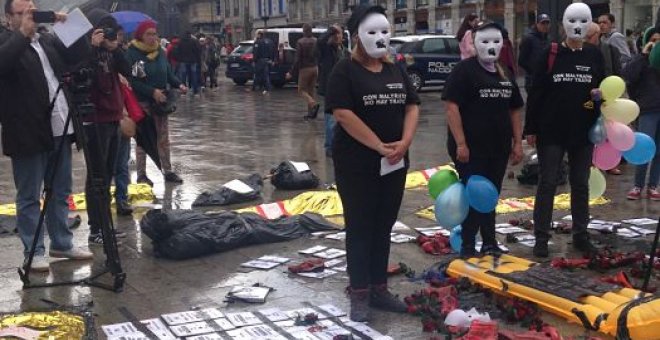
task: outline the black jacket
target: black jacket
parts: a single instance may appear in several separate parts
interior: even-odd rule
[[[622,74],[626,82],[630,98],[638,103],[641,114],[652,112],[660,112],[660,72],[649,65],[648,56],[641,54],[634,57],[623,69]]]
[[[2,128],[2,143],[3,153],[11,157],[28,156],[52,150],[54,146],[51,122],[51,114],[48,110],[50,102],[48,85],[38,53],[30,45],[31,41],[20,33],[7,30],[0,32],[0,124]],[[47,55],[52,68],[58,78],[91,53],[87,39],[81,39],[68,49],[57,39],[53,36],[48,34],[42,34],[39,39],[40,43]]]
[[[180,41],[174,51],[174,57],[177,62],[186,63],[201,63],[201,46],[199,42],[195,39],[190,36],[184,36]]]
[[[254,60],[257,61],[261,59],[265,59],[276,60],[277,58],[277,49],[274,43],[271,39],[266,37],[260,38],[255,40],[254,45]]]
[[[319,71],[318,84],[319,84],[318,91],[320,95],[325,95],[329,76],[335,65],[343,56],[343,46],[339,47],[328,42],[332,31],[327,31],[322,35],[321,35],[317,41],[317,45],[316,50],[318,54],[317,60],[318,60]]]
[[[526,74],[525,78],[528,89],[533,84],[531,84],[537,63],[537,60],[541,57],[542,53],[549,45],[549,39],[547,34],[539,32],[535,27],[531,32],[525,35],[520,44],[518,60],[518,65],[524,69]]]

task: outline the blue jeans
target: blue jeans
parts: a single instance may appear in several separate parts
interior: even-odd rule
[[[52,188],[53,194],[46,213],[44,225],[48,229],[48,233],[51,240],[50,249],[63,251],[70,250],[73,246],[72,240],[73,235],[68,226],[67,222],[69,207],[67,199],[71,193],[72,179],[71,136],[55,137],[55,150],[23,157],[12,157],[12,168],[16,190],[17,218],[18,232],[24,247],[24,256],[28,255],[36,232],[40,214],[40,202],[42,191],[42,185],[53,177]],[[44,238],[44,228],[38,238],[35,254],[42,257],[45,253]],[[56,162],[57,149],[64,138],[64,144],[58,161]]]
[[[660,112],[648,112],[640,114],[639,118],[638,131],[652,137],[655,141],[656,145],[660,145]],[[660,157],[658,157],[659,148],[656,148],[656,154],[651,163],[650,174],[648,180],[648,187],[657,187],[660,176]],[[635,177],[635,186],[642,188],[644,187],[648,165],[647,163],[643,165],[636,166]]]
[[[194,94],[198,94],[200,92],[199,73],[199,64],[195,63],[180,63],[179,67],[180,69],[180,79],[184,84],[188,84],[191,89],[192,89]]]
[[[324,144],[325,150],[331,150],[332,148],[332,144],[334,136],[334,129],[336,125],[336,122],[334,117],[333,114],[329,113],[324,113],[325,119],[325,142]]]
[[[255,73],[253,85],[253,90],[262,90],[271,91],[272,88],[270,80],[270,67],[269,60],[263,58],[258,60],[255,64]]]
[[[115,193],[115,198],[116,202],[124,201],[128,201],[128,186],[130,182],[130,178],[128,164],[130,158],[131,142],[130,138],[121,137],[119,143],[114,171],[115,185],[116,186]]]

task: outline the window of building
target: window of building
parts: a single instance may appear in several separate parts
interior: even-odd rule
[[[224,16],[227,18],[231,16],[231,11],[230,0],[224,0]]]
[[[329,13],[332,14],[337,14],[337,0],[329,0]]]
[[[396,0],[396,9],[406,9],[407,7],[407,0]]]
[[[429,4],[429,0],[416,0],[416,6],[419,7],[428,6]]]
[[[342,13],[348,13],[350,11],[351,1],[349,0],[342,0],[341,7]]]
[[[240,12],[240,1],[238,0],[234,0],[234,13],[233,13],[235,17],[238,17]]]

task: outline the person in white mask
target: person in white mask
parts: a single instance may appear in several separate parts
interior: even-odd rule
[[[597,88],[604,76],[604,62],[602,54],[597,47],[584,43],[592,17],[589,7],[583,3],[573,3],[565,10],[563,21],[566,38],[561,44],[553,43],[542,55],[537,66],[533,81],[534,85],[528,99],[524,133],[528,143],[537,147],[540,170],[534,210],[535,233],[536,241],[533,251],[535,256],[545,257],[549,256],[548,243],[552,217],[554,197],[558,180],[558,170],[566,153],[569,161],[569,180],[571,188],[571,203],[573,243],[574,248],[586,254],[590,254],[597,250],[590,241],[587,229],[589,218],[589,192],[588,183],[592,161],[593,145],[588,137],[588,132],[597,119],[597,112],[584,103],[590,101],[590,90]]]
[[[349,30],[356,42],[351,58],[341,60],[336,64],[328,80],[326,96],[326,107],[332,111],[337,122],[332,149],[336,183],[343,204],[346,232],[347,270],[349,276],[350,318],[354,321],[368,321],[370,307],[393,312],[406,313],[406,305],[390,292],[387,285],[387,270],[390,247],[390,234],[401,204],[408,165],[408,149],[412,142],[416,130],[419,111],[419,99],[408,77],[388,59],[391,25],[385,15],[385,10],[379,6],[360,6],[354,10],[347,24]]]
[[[478,55],[462,61],[455,66],[446,83],[442,97],[446,104],[447,120],[449,130],[447,144],[448,152],[455,164],[461,180],[466,184],[471,175],[484,176],[492,182],[500,192],[508,161],[515,165],[522,160],[522,134],[521,111],[524,103],[514,77],[497,62],[503,43],[502,28],[494,23],[480,23],[474,30],[474,45]],[[497,245],[495,234],[495,212],[481,213],[471,207],[468,216],[462,224],[462,245],[460,253],[464,258],[476,256],[475,241],[477,232],[481,232],[483,243],[481,254],[500,255],[502,251]]]

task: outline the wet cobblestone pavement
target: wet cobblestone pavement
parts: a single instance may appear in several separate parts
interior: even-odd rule
[[[283,266],[267,271],[247,271],[238,267],[243,262],[264,255],[275,255],[298,258],[297,251],[315,245],[343,247],[339,241],[305,238],[290,242],[247,247],[223,253],[185,261],[173,261],[154,258],[149,238],[140,232],[139,220],[148,209],[139,207],[133,218],[117,217],[116,227],[128,233],[119,250],[127,279],[124,292],[119,294],[82,286],[67,286],[44,289],[23,290],[16,269],[22,261],[22,246],[16,236],[0,236],[1,259],[0,264],[0,312],[33,310],[48,307],[41,299],[47,299],[66,306],[81,305],[92,302],[97,326],[127,321],[118,309],[123,307],[140,320],[199,307],[220,307],[224,311],[253,311],[274,306],[284,310],[304,307],[302,302],[332,303],[348,311],[348,302],[343,292],[348,280],[343,273],[321,280],[290,276]],[[268,95],[253,93],[224,79],[218,89],[205,91],[202,96],[181,98],[178,112],[171,116],[172,163],[185,182],[181,185],[165,184],[153,164],[148,167],[149,176],[155,182],[154,191],[163,209],[187,209],[200,192],[253,172],[265,175],[283,160],[306,161],[325,184],[333,182],[332,161],[325,156],[323,145],[323,116],[311,121],[302,120],[304,105],[293,86],[275,90]],[[446,127],[444,110],[439,90],[426,90],[420,95],[423,102],[419,127],[411,152],[411,170],[420,170],[450,162],[445,150]],[[591,212],[594,217],[611,220],[639,217],[656,218],[660,213],[660,203],[647,200],[627,201],[624,197],[632,182],[633,167],[623,166],[624,176],[607,176],[608,186],[606,196],[612,200],[610,204],[594,207]],[[422,333],[420,319],[412,316],[376,313],[371,327],[395,339],[428,339],[430,335]],[[229,289],[221,284],[232,278],[275,288],[264,305],[226,304],[222,301]],[[91,247],[96,255],[95,263],[64,261],[52,263],[50,275],[32,274],[33,280],[66,280],[88,276],[92,269],[103,265],[104,257],[101,247]],[[432,226],[434,222],[414,216],[414,212],[432,204],[424,188],[406,191],[399,220],[412,227]],[[392,245],[391,263],[404,262],[420,273],[441,258],[423,254],[415,244]],[[15,194],[9,159],[3,156],[0,160],[0,203],[12,203]],[[515,179],[505,179],[502,197],[524,197],[533,195],[536,188],[519,185]],[[392,288],[403,296],[423,287],[422,283],[395,276],[391,281]],[[263,203],[292,198],[300,191],[277,191],[267,182],[262,193]],[[74,192],[83,192],[85,169],[81,154],[74,154]],[[548,315],[545,320],[558,327],[564,335],[584,335],[584,329]],[[574,256],[565,236],[559,236],[550,248],[553,255]],[[75,244],[85,246],[88,233],[86,215],[82,211],[83,225],[75,231]],[[512,254],[532,259],[531,248],[512,245]],[[530,218],[531,211],[497,216],[500,223],[513,218]],[[637,247],[644,242],[624,243],[624,250]],[[567,215],[569,211],[556,211],[555,218]],[[135,168],[131,164],[132,179],[135,180]],[[560,187],[559,192],[566,192],[569,187]],[[621,239],[606,237],[611,242]]]

